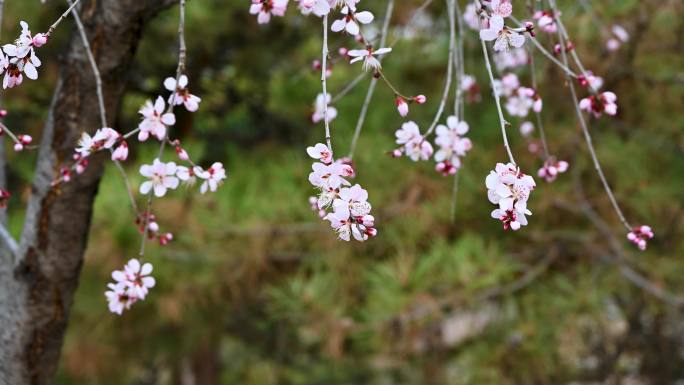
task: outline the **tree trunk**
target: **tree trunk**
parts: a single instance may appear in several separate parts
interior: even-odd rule
[[[50,384],[56,370],[75,290],[77,286],[87,240],[93,205],[106,158],[104,154],[94,157],[85,173],[76,177],[69,183],[54,187],[50,184],[58,175],[59,167],[70,160],[77,140],[82,132],[93,132],[100,127],[95,79],[90,69],[82,42],[74,29],[63,57],[59,79],[43,134],[18,254],[15,259],[4,250],[0,256],[0,385]],[[105,101],[108,112],[117,111],[143,26],[159,11],[173,4],[177,0],[84,0],[80,12],[102,76]],[[55,33],[65,33],[66,23]]]

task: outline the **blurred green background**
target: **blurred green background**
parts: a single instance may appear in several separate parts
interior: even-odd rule
[[[436,174],[433,162],[415,163],[385,156],[402,121],[396,112],[390,90],[379,85],[356,155],[357,179],[369,192],[380,236],[364,244],[340,242],[309,208],[307,198],[314,193],[307,180],[311,162],[304,148],[323,140],[323,127],[310,124],[312,104],[321,84],[310,63],[320,55],[320,21],[299,15],[292,3],[287,16],[260,27],[248,12],[248,1],[198,0],[187,3],[190,89],[204,99],[198,114],[179,113],[175,132],[202,162],[223,161],[230,176],[218,193],[200,197],[195,188],[175,191],[153,205],[163,230],[176,234],[169,247],[149,246],[146,259],[153,263],[157,284],[150,296],[120,317],[109,314],[103,293],[110,273],[138,254],[139,238],[122,182],[113,167],[108,168],[98,197],[86,259],[62,355],[57,384],[199,384],[680,384],[684,383],[684,314],[651,292],[684,293],[684,229],[682,223],[684,188],[684,4],[677,0],[591,1],[596,16],[608,27],[617,22],[632,32],[631,42],[609,55],[595,18],[574,1],[561,1],[567,26],[587,67],[606,79],[606,87],[619,95],[619,116],[592,122],[591,130],[608,177],[629,219],[653,226],[657,236],[642,254],[628,243],[595,174],[579,132],[562,74],[537,57],[545,108],[543,114],[551,151],[572,165],[553,185],[540,180],[530,202],[530,225],[517,233],[504,232],[490,214],[483,180],[495,163],[506,160],[476,34],[469,30],[466,39],[466,72],[476,76],[482,89],[482,102],[465,107],[474,146],[460,172],[455,221],[451,219],[452,180]],[[445,4],[436,0],[410,37],[401,41],[385,62],[385,72],[408,94],[426,93],[429,103],[412,107],[410,118],[426,129],[434,115],[443,86],[448,46]],[[139,105],[163,91],[161,81],[175,71],[177,8],[163,13],[145,30],[123,108],[117,114],[116,128],[124,133],[137,126]],[[8,126],[39,138],[69,28],[62,28],[41,52],[41,80],[4,92]],[[63,7],[60,2],[8,1],[2,41],[18,34],[20,14],[37,30],[49,24]],[[10,154],[11,225],[18,234],[34,162],[32,154]],[[364,81],[336,105],[340,115],[332,124],[335,151],[346,154],[368,81]],[[517,131],[520,122],[512,118],[512,146],[523,169],[535,174],[541,163]],[[139,164],[153,158],[157,146],[137,143],[127,164],[137,188]],[[333,96],[358,74],[361,67],[338,63],[329,84]],[[395,37],[422,0],[399,0],[393,21]],[[363,6],[382,18],[385,1],[362,1]],[[630,271],[649,280],[651,293],[629,281]],[[349,39],[334,35],[332,48],[350,44]],[[586,206],[601,218],[600,229],[587,215]],[[523,84],[530,85],[529,71],[517,70]]]

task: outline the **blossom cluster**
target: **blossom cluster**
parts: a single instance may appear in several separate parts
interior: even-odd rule
[[[530,111],[541,112],[543,105],[542,99],[535,89],[527,87],[521,86],[518,75],[510,73],[503,76],[501,80],[496,80],[494,85],[498,90],[500,95],[506,99],[505,108],[510,115],[523,118],[528,116]]]
[[[536,184],[532,177],[523,173],[517,166],[511,163],[508,164],[498,163],[495,168],[486,178],[485,183],[488,190],[488,197],[491,203],[500,206],[491,212],[491,216],[496,219],[500,220],[506,230],[510,229],[515,231],[528,224],[526,215],[532,215],[531,211],[527,208],[528,199]]]
[[[150,289],[154,287],[156,283],[155,279],[150,276],[153,269],[152,264],[148,263],[141,264],[139,260],[134,258],[128,261],[122,270],[116,270],[112,272],[111,276],[114,282],[108,284],[109,290],[105,292],[105,296],[108,302],[110,312],[120,315],[134,304],[145,299]]]
[[[627,239],[638,247],[642,251],[646,249],[648,240],[652,239],[654,237],[654,233],[650,226],[643,225],[635,228],[627,234]]]
[[[466,153],[472,149],[472,143],[470,139],[463,136],[469,131],[469,126],[467,122],[458,120],[457,116],[451,116],[447,118],[447,125],[438,125],[436,129],[436,136],[435,143],[439,148],[435,154],[434,159],[437,163],[436,170],[444,176],[453,175],[461,168],[461,158],[465,157]]]
[[[39,58],[36,56],[35,49],[40,47],[47,43],[48,38],[46,34],[40,33],[32,35],[29,26],[24,20],[20,22],[22,30],[20,35],[13,44],[4,44],[0,53],[0,72],[4,73],[3,86],[4,89],[11,88],[22,84],[24,75],[31,80],[35,80],[39,77],[37,69],[42,64]]]
[[[459,121],[455,115],[447,118],[446,125],[441,124],[436,127],[435,145],[439,149],[435,152],[433,145],[427,140],[426,135],[421,134],[419,126],[415,122],[411,121],[402,124],[401,128],[395,131],[396,143],[400,146],[392,152],[392,156],[396,158],[406,156],[414,161],[427,161],[434,155],[436,171],[445,176],[454,175],[461,167],[461,160],[472,147],[472,141],[464,136],[469,130],[469,125],[464,121]]]
[[[352,165],[344,159],[336,161],[333,160],[332,151],[324,144],[320,143],[307,148],[308,155],[317,161],[313,163],[309,179],[310,183],[319,190],[319,195],[310,199],[312,206],[324,220],[328,220],[340,239],[350,241],[352,237],[358,241],[364,241],[377,235],[374,218],[371,214],[371,206],[368,200],[368,192],[358,184],[353,185],[346,179],[355,177],[355,172]]]
[[[482,10],[486,16],[481,19],[482,28],[480,31],[480,38],[485,41],[494,41],[494,51],[507,51],[514,48],[521,48],[525,42],[524,32],[531,32],[532,26],[530,22],[525,28],[512,28],[505,25],[505,19],[512,15],[513,7],[510,0],[490,0],[488,10]]]

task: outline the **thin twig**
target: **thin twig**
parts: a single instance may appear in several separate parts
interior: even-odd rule
[[[350,150],[348,158],[353,159],[357,144],[366,118],[370,103],[372,100],[377,84],[378,78],[372,77],[368,90],[358,118],[353,137],[351,143]],[[383,27],[382,29],[380,45],[382,48],[386,43],[390,22],[394,6],[394,0],[388,0]]]
[[[71,12],[80,35],[87,57],[95,78],[96,84],[96,89],[100,114],[101,127],[108,127],[102,85],[101,75],[91,48],[86,32],[77,10],[73,7],[74,3],[70,0],[67,0],[70,6]]]
[[[563,63],[554,57],[550,52],[546,50],[540,42],[536,38],[532,37],[528,40],[530,40],[538,51],[539,51],[547,58],[555,64],[565,72],[569,76],[573,78],[577,78],[578,76],[568,65]],[[523,24],[515,17],[511,16],[511,19],[516,23],[519,28],[524,28],[524,24]]]
[[[439,105],[438,110],[429,128],[426,132],[424,136],[427,137],[432,134],[443,115],[451,89],[451,84],[453,80],[454,64],[454,57],[456,45],[455,20],[455,0],[446,0],[448,11],[450,35],[449,36],[449,49],[448,56],[447,75],[443,92]]]
[[[515,165],[516,163],[513,156],[508,140],[507,136],[506,127],[507,123],[504,118],[500,98],[499,91],[495,85],[494,77],[487,47],[485,41],[481,40],[484,58],[490,81],[491,86],[496,104],[497,109],[505,148],[507,152],[510,162]]]
[[[627,220],[617,201],[604,173],[594,147],[592,138],[589,132],[585,117],[580,108],[576,90],[572,79],[568,79],[568,84],[575,109],[576,114],[582,130],[584,138],[591,156],[594,167],[600,179],[612,205],[618,217],[627,230],[631,231],[632,227]],[[565,46],[565,39],[560,27],[557,34],[561,46]],[[568,56],[563,48],[561,54],[564,64],[568,65]],[[558,10],[554,0],[549,0],[554,12],[558,15]],[[560,16],[557,17],[557,22],[561,27]]]
[[[542,145],[544,157],[544,161],[548,160],[550,156],[549,150],[546,138],[545,130],[543,125],[543,121],[542,117],[541,112],[535,109],[534,111]],[[534,53],[528,45],[529,58],[530,62],[530,70],[533,88],[535,92],[539,92],[536,70],[534,55]]]
[[[63,21],[80,2],[82,0],[76,0],[76,1],[72,3],[70,7],[50,26],[47,32],[45,33],[46,37],[50,37],[50,36],[61,22]]]
[[[323,17],[322,25],[323,23],[323,33],[322,56],[322,68],[321,79],[323,95],[324,99],[326,99],[328,95],[327,88],[327,62],[329,53],[328,50],[328,17],[327,14]],[[329,121],[328,116],[328,103],[324,103],[323,114],[323,118],[325,129],[325,137],[328,148],[331,153],[333,153]]]
[[[454,53],[455,57],[454,65],[456,69],[455,99],[454,102],[454,115],[458,117],[460,122],[464,120],[464,100],[463,95],[464,91],[462,85],[465,74],[464,47],[464,35],[465,31],[463,25],[463,16],[457,0],[455,4],[456,19],[458,32],[457,41],[457,51]]]
[[[98,67],[82,21],[76,9],[72,7],[72,15],[80,35],[87,57],[95,78],[96,84],[96,89],[101,125],[103,128],[108,126],[105,102],[104,101],[104,97],[101,74]],[[135,214],[138,215],[138,210],[128,177],[121,163],[117,160],[113,160],[124,181],[124,185],[132,207]],[[66,0],[71,6],[72,4],[72,0]],[[110,153],[113,151],[111,148]]]

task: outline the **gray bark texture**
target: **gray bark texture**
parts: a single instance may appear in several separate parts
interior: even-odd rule
[[[0,385],[42,385],[51,384],[56,371],[75,290],[77,286],[87,242],[94,201],[107,156],[94,157],[85,173],[60,186],[51,186],[59,171],[59,166],[68,163],[79,135],[85,131],[92,133],[100,127],[95,78],[90,69],[85,52],[77,31],[73,28],[69,43],[61,60],[60,75],[43,133],[23,230],[21,236],[18,255],[13,257],[7,250],[0,249]],[[80,13],[102,76],[105,103],[108,111],[116,112],[124,93],[124,87],[144,25],[158,12],[174,4],[177,0],[84,0],[80,7]],[[55,33],[67,33],[69,27],[66,21]]]

